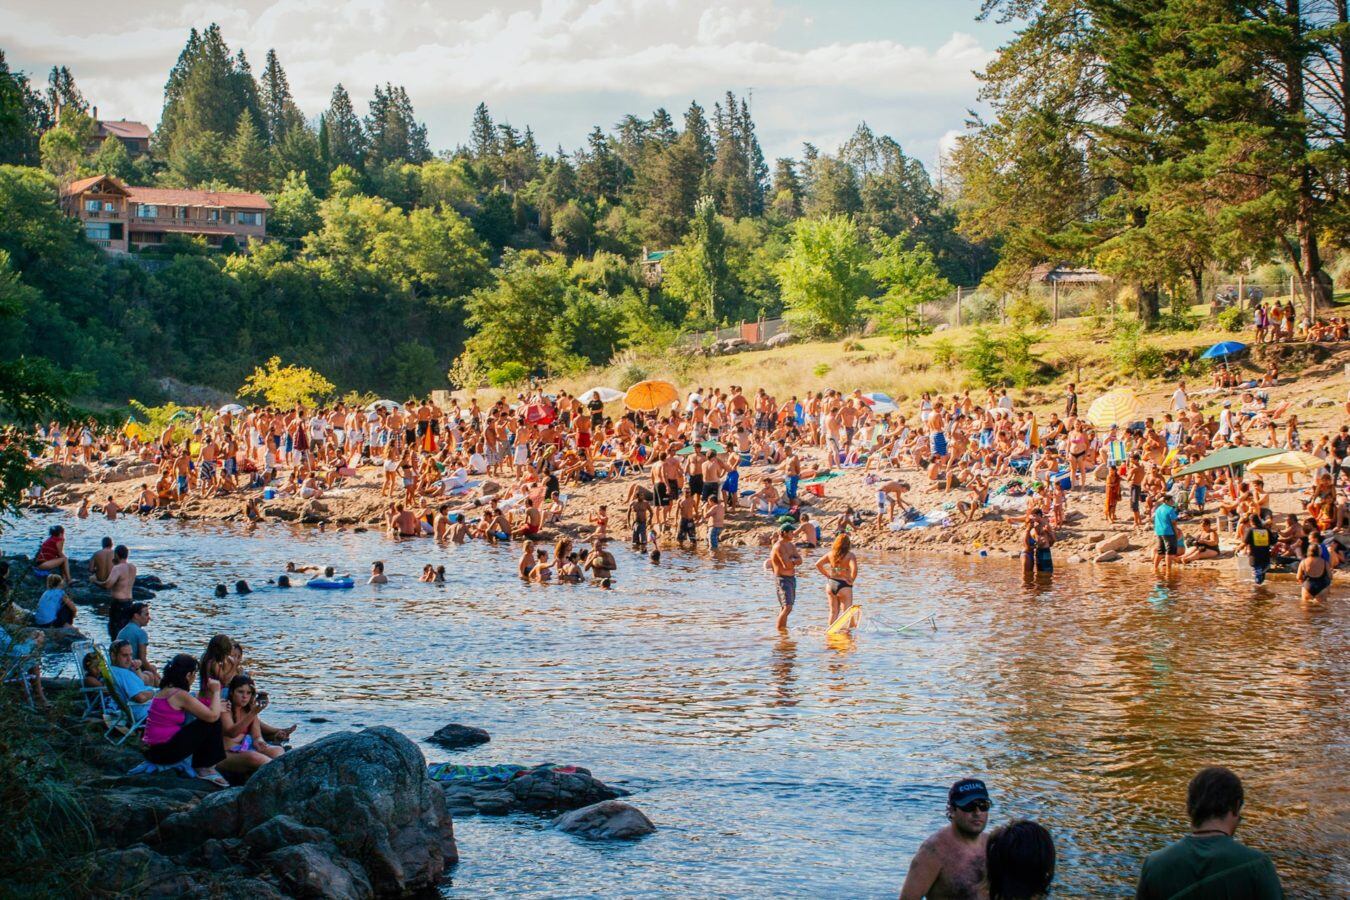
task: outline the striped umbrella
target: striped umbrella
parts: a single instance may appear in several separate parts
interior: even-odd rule
[[[1114,425],[1128,425],[1137,417],[1142,407],[1140,400],[1131,388],[1126,387],[1111,391],[1097,398],[1090,406],[1087,415],[1088,421],[1098,428],[1108,428]]]
[[[1249,473],[1258,474],[1286,474],[1311,472],[1327,467],[1327,461],[1308,452],[1291,450],[1287,452],[1263,458],[1249,464],[1246,468]]]

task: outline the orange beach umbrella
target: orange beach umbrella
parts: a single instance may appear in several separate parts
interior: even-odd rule
[[[668,405],[678,400],[679,396],[678,390],[673,384],[663,381],[642,381],[630,387],[624,397],[624,401],[627,408],[638,411],[652,411]]]

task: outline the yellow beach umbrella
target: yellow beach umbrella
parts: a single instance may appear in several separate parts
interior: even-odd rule
[[[679,399],[678,389],[672,384],[664,381],[642,381],[630,387],[624,397],[624,402],[628,409],[640,411],[652,411],[668,405]]]
[[[141,425],[134,421],[128,420],[123,429],[123,434],[130,439],[141,439],[144,433]]]
[[[1097,428],[1108,428],[1114,425],[1125,426],[1134,421],[1142,407],[1138,397],[1131,388],[1126,387],[1111,391],[1097,398],[1090,406],[1087,415],[1088,421]]]
[[[1249,464],[1246,469],[1250,474],[1286,474],[1311,472],[1327,466],[1327,461],[1305,451],[1289,451],[1284,453],[1263,458]]]

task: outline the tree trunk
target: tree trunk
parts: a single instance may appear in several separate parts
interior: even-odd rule
[[[1135,308],[1138,319],[1145,327],[1151,327],[1157,320],[1160,306],[1159,293],[1159,286],[1157,282],[1145,284],[1140,284],[1136,286]]]
[[[1294,173],[1298,181],[1296,210],[1294,224],[1298,239],[1302,287],[1307,303],[1307,313],[1310,321],[1316,318],[1316,310],[1332,305],[1329,279],[1323,269],[1317,235],[1317,200],[1315,196],[1312,171],[1308,158],[1310,151],[1305,105],[1306,99],[1304,82],[1308,51],[1305,46],[1300,0],[1286,0],[1285,9],[1291,31],[1286,62],[1285,82],[1289,128],[1297,130],[1298,159]]]

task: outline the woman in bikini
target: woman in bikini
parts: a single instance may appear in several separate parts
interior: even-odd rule
[[[1180,563],[1189,563],[1199,560],[1215,558],[1219,556],[1219,537],[1215,521],[1211,518],[1207,518],[1201,521],[1200,532],[1197,536],[1187,538],[1187,549],[1180,558]]]
[[[1325,599],[1331,585],[1332,578],[1331,569],[1327,562],[1322,558],[1320,544],[1310,541],[1306,552],[1306,556],[1299,565],[1297,572],[1298,579],[1302,585],[1302,599],[1306,602],[1320,602]]]
[[[829,551],[817,561],[816,568],[827,580],[826,591],[829,604],[829,623],[833,624],[843,612],[853,605],[853,589],[858,573],[858,566],[855,554],[851,551],[851,541],[847,533],[838,535],[834,540]]]

